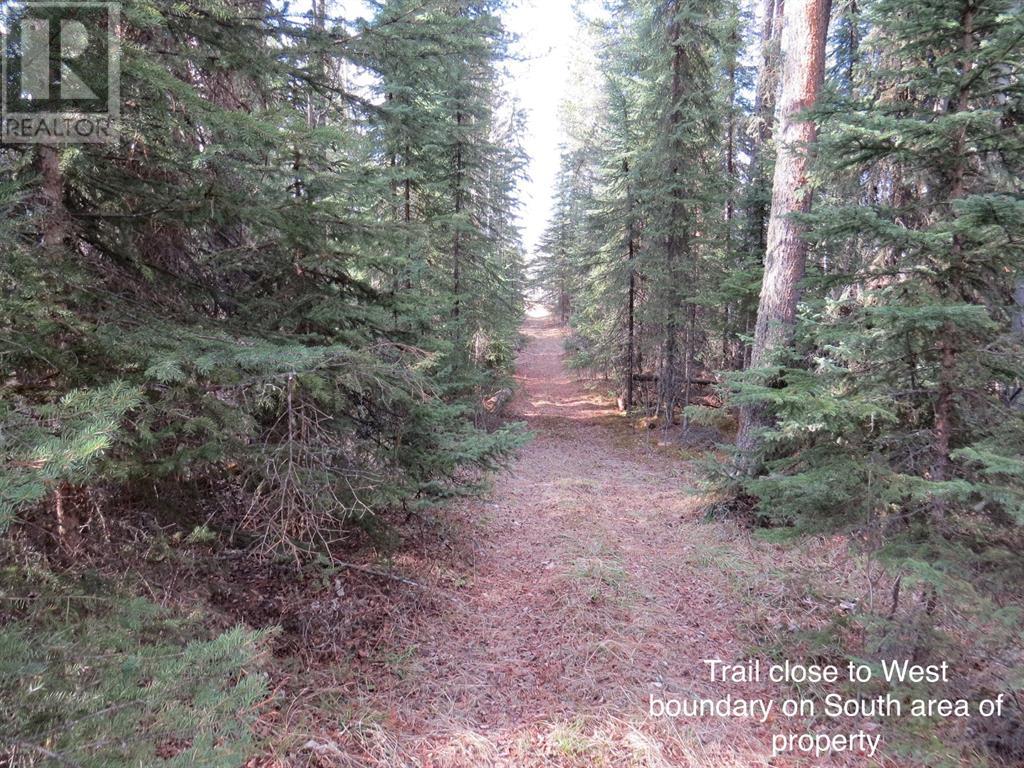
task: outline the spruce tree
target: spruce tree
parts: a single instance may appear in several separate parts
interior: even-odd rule
[[[393,506],[424,503],[465,489],[466,468],[493,468],[518,441],[508,429],[486,434],[473,428],[473,413],[485,390],[506,375],[509,355],[487,355],[458,371],[479,325],[502,351],[519,319],[522,263],[511,219],[511,184],[522,161],[508,131],[496,122],[496,63],[503,54],[502,31],[492,6],[433,3],[420,12],[428,23],[404,25],[409,50],[430,50],[440,64],[418,124],[392,136],[393,115],[345,80],[345,70],[361,66],[370,80],[414,83],[424,75],[420,57],[388,58],[389,18],[359,22],[331,17],[322,3],[297,17],[270,3],[227,0],[189,9],[170,2],[139,0],[123,5],[122,131],[116,144],[4,150],[14,212],[10,285],[3,307],[4,325],[19,339],[7,362],[18,373],[3,384],[9,417],[21,426],[3,436],[10,470],[0,486],[6,510],[60,505],[65,487],[96,483],[227,483],[237,488],[240,508],[230,509],[269,546],[298,550],[323,549],[351,523]],[[411,134],[423,138],[412,194],[421,194],[419,220],[395,222],[396,153]],[[75,402],[100,402],[91,421],[52,418],[66,394]],[[456,260],[467,288],[451,290]],[[465,160],[460,182],[451,164],[457,150]],[[56,454],[45,447],[55,442],[82,444]]]
[[[667,429],[690,397],[692,382],[702,379],[723,345],[724,316],[706,296],[728,262],[730,219],[727,203],[737,171],[721,144],[731,119],[729,79],[737,77],[736,55],[738,15],[728,3],[615,3],[613,16],[597,25],[604,52],[598,64],[603,78],[597,107],[603,116],[594,129],[564,155],[558,206],[545,245],[549,277],[557,282],[558,294],[568,289],[578,349],[577,362],[623,381],[620,391],[624,407],[630,408],[640,399],[635,386],[641,380],[657,382],[654,406]],[[714,20],[721,10],[725,20]]]
[[[941,597],[971,584],[991,589],[1020,575],[1013,552],[1019,543],[1024,512],[1024,418],[1015,398],[1024,360],[1020,334],[1014,332],[1013,292],[1024,266],[1020,123],[1022,51],[1018,41],[1024,29],[1013,3],[936,0],[914,5],[879,0],[864,7],[871,29],[861,48],[864,64],[854,96],[824,109],[818,174],[838,191],[858,186],[861,200],[834,197],[807,219],[818,253],[831,254],[829,272],[813,274],[814,295],[798,328],[798,354],[781,373],[786,387],[747,393],[769,404],[779,421],[768,434],[769,472],[745,484],[768,514],[810,529],[852,529],[868,533],[884,555],[928,585],[930,611]]]

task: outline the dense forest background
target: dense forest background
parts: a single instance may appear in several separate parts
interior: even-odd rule
[[[516,203],[529,149],[519,145],[525,117],[505,88],[510,43],[501,0],[380,0],[369,18],[346,18],[326,0],[298,9],[269,0],[127,0],[121,4],[121,126],[113,144],[0,146],[0,413],[2,573],[0,584],[0,745],[13,765],[239,765],[257,750],[255,724],[269,693],[273,622],[228,629],[139,584],[179,545],[198,551],[204,573],[230,582],[237,557],[271,579],[329,580],[361,545],[384,552],[399,525],[482,489],[529,438],[522,425],[502,420],[528,300],[543,300],[569,328],[572,364],[619,400],[622,412],[664,447],[698,458],[710,516],[758,531],[766,544],[809,536],[838,537],[877,566],[885,608],[838,618],[798,644],[808,656],[956,658],[969,670],[963,695],[1021,690],[1024,488],[1024,10],[1018,0],[632,0],[582,7],[575,94],[561,110],[566,136],[552,219],[534,259],[521,243]],[[1001,733],[967,734],[979,765],[1021,759],[1024,712],[1017,702]],[[914,736],[915,760],[940,741],[931,730]],[[4,6],[4,28],[17,29],[22,8]],[[354,566],[384,579],[402,579],[374,566]]]

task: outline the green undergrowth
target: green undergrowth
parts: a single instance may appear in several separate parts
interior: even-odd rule
[[[149,600],[131,596],[125,588],[95,575],[58,576],[38,566],[6,563],[0,571],[0,765],[105,768],[116,766],[200,766],[236,768],[256,751],[253,729],[261,702],[268,696],[262,658],[268,632],[235,628],[220,634],[208,632],[198,615],[180,615]]]

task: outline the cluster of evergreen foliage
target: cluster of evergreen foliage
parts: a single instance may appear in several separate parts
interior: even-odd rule
[[[414,509],[473,489],[523,441],[518,427],[483,429],[479,403],[508,378],[523,302],[523,256],[515,221],[514,189],[526,160],[517,142],[522,117],[501,91],[501,64],[508,41],[494,0],[389,0],[373,4],[373,18],[339,18],[325,0],[314,0],[300,12],[273,0],[126,0],[120,3],[120,118],[117,140],[106,144],[0,146],[0,534],[21,521],[39,523],[62,543],[96,531],[96,521],[172,508],[183,492],[207,505],[199,514],[247,532],[261,550],[321,561],[354,524],[368,525],[385,509]],[[13,756],[26,764],[123,765],[238,765],[260,678],[245,675],[261,638],[237,631],[204,643],[146,605],[68,584],[50,589],[44,571],[19,586],[26,569],[17,565],[2,586],[2,600],[28,603],[6,616],[0,639],[1,718],[14,726]],[[24,5],[5,4],[2,20],[14,56]]]
[[[557,210],[547,234],[538,277],[572,324],[578,362],[614,378],[627,408],[657,416],[659,425],[686,438],[694,419],[727,435],[741,414],[740,440],[706,462],[716,484],[780,532],[845,533],[885,561],[894,580],[888,615],[868,618],[880,652],[923,652],[944,609],[971,612],[992,636],[991,659],[1011,682],[1021,662],[1009,649],[1019,628],[1024,536],[1024,11],[1016,0],[951,0],[764,3],[748,18],[727,0],[632,1],[608,4],[592,25],[604,56],[596,63],[602,81],[589,100],[600,107],[598,125],[581,130],[570,107]],[[799,41],[793,27],[816,10],[830,20],[819,66],[825,82],[796,114],[783,112],[786,68],[813,55],[812,29]],[[761,322],[787,325],[770,349],[754,334],[759,311],[772,312],[794,295],[788,319],[778,311]],[[802,120],[816,126],[817,140],[783,146],[782,130]],[[795,181],[775,171],[784,151],[809,163],[809,173]],[[784,283],[766,267],[782,253],[792,268]],[[799,232],[799,238],[771,240],[775,225]]]
[[[601,86],[579,107],[589,119],[567,119],[568,146],[564,150],[553,218],[544,237],[536,277],[552,303],[570,309],[582,365],[609,372],[621,381],[627,409],[642,402],[664,417],[689,403],[691,383],[707,378],[707,365],[721,366],[736,353],[737,337],[745,328],[740,307],[751,290],[751,276],[737,277],[737,268],[745,261],[735,207],[737,156],[750,148],[737,126],[748,72],[739,63],[742,17],[737,3],[693,2],[628,2],[609,5],[606,20],[593,24],[594,45],[603,53],[592,64],[601,74]],[[635,390],[640,382],[657,382],[648,399]]]
[[[522,303],[522,253],[514,223],[513,188],[524,161],[515,139],[519,115],[502,100],[498,77],[506,41],[493,2],[387,2],[367,22],[328,17],[323,2],[299,17],[275,3],[249,0],[178,3],[139,0],[122,4],[122,122],[117,143],[3,148],[3,417],[0,525],[19,511],[58,502],[84,486],[196,482],[235,488],[248,510],[247,521],[271,543],[307,547],[329,543],[349,521],[395,505],[424,503],[453,493],[508,454],[519,440],[512,430],[486,433],[474,427],[474,405],[507,371]],[[17,29],[17,6],[11,6],[7,26]]]
[[[809,238],[815,245],[796,342],[777,362],[770,387],[740,387],[741,396],[767,402],[777,418],[765,434],[765,471],[744,485],[778,516],[821,527],[867,520],[881,524],[893,553],[913,564],[937,588],[974,566],[991,586],[1020,580],[1024,505],[1024,409],[1019,401],[1024,352],[1014,292],[1024,277],[1024,158],[1020,120],[1024,99],[1024,20],[1011,3],[927,2],[910,9],[905,4],[881,1],[865,6],[863,24],[872,31],[861,46],[853,85],[830,94],[820,106],[817,172],[823,189],[814,211],[806,217]]]
[[[211,639],[197,621],[177,617],[146,599],[133,598],[92,575],[76,579],[57,576],[37,563],[0,570],[0,738],[0,761],[9,766],[71,765],[92,768],[135,765],[238,767],[254,752],[253,726],[268,691],[260,659],[266,633],[236,628]]]

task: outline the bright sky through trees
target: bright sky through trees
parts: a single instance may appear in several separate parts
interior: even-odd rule
[[[527,134],[521,140],[530,157],[529,178],[523,181],[520,213],[523,226],[523,239],[528,255],[532,256],[550,216],[562,140],[558,110],[567,93],[573,48],[577,40],[577,21],[572,0],[520,0],[502,13],[507,30],[517,38],[512,50],[513,58],[507,63],[508,75],[507,88],[527,114]],[[372,8],[363,0],[338,0],[332,12],[342,18],[372,18]],[[288,5],[293,14],[299,15],[309,12],[309,0],[295,0]],[[589,13],[588,2],[582,5]]]
[[[573,11],[573,3],[566,0],[523,0],[505,13],[504,17],[508,30],[519,38],[513,49],[518,59],[509,63],[509,90],[527,112],[527,134],[522,141],[530,157],[529,178],[523,185],[522,204],[523,237],[528,253],[532,254],[548,221],[559,163],[561,137],[558,109],[566,93],[576,21]]]

